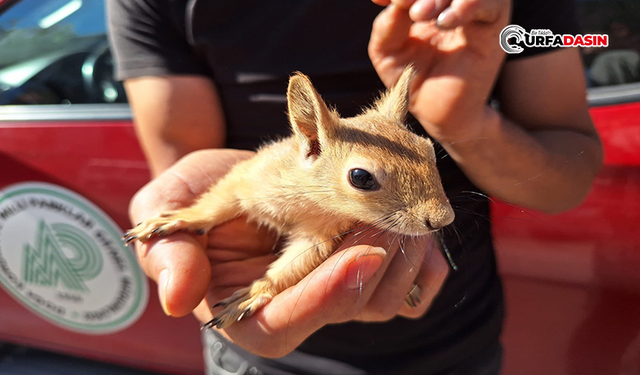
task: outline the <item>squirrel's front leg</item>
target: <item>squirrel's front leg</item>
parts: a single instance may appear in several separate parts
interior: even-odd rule
[[[250,316],[267,303],[276,295],[288,288],[296,284],[317,267],[333,253],[334,242],[330,239],[319,239],[299,236],[292,238],[282,252],[281,256],[274,262],[270,266],[264,277],[255,281],[248,287],[238,290],[230,297],[218,303],[212,307],[225,307],[213,319],[203,326],[210,327],[224,328],[241,319]]]
[[[226,186],[229,184],[222,183],[214,186],[191,206],[181,209],[165,212],[156,217],[148,219],[140,223],[135,227],[124,234],[123,238],[127,244],[134,240],[146,241],[157,236],[165,236],[180,230],[184,230],[201,234],[205,233],[214,227],[232,219],[240,214],[241,207],[237,199]]]

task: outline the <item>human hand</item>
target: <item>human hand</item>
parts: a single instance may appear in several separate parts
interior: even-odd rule
[[[299,283],[280,294],[255,314],[236,323],[224,330],[223,334],[240,346],[262,356],[282,356],[293,350],[306,338],[324,325],[352,320],[371,321],[388,320],[398,315],[416,319],[424,314],[445,280],[449,270],[448,265],[435,245],[435,241],[428,237],[409,239],[403,244],[404,255],[399,249],[401,244],[391,240],[395,235],[385,235],[366,231],[349,236],[336,253]],[[139,261],[146,273],[158,283],[161,303],[167,315],[182,316],[192,311],[202,323],[213,318],[211,306],[242,287],[261,277],[275,258],[273,249],[276,239],[267,231],[248,224],[241,218],[212,229],[204,236],[181,232],[136,245]],[[141,190],[132,201],[129,213],[134,223],[165,211],[188,205],[239,161],[252,156],[251,152],[232,150],[207,150],[193,153],[184,158]],[[419,305],[411,308],[403,302],[414,282],[420,286]]]
[[[499,44],[499,33],[508,24],[510,12],[510,0],[371,0],[376,4],[387,6],[375,20],[369,45],[369,56],[382,81],[388,86],[395,84],[405,66],[413,62],[417,71],[411,85],[410,110],[431,136],[441,141],[455,142],[480,136],[486,119],[497,115],[486,104],[504,56]]]
[[[211,262],[207,249],[220,249],[213,253],[216,259],[225,257],[238,261],[243,258],[255,258],[252,254],[269,254],[275,243],[273,236],[264,229],[260,230],[247,224],[241,218],[212,229],[208,235],[197,236],[192,233],[177,232],[167,237],[153,238],[146,242],[134,242],[140,265],[148,276],[157,282],[159,298],[163,309],[168,316],[182,316],[192,312],[197,307],[195,312],[197,316],[207,315],[201,311],[210,310],[202,302],[210,287],[211,273]],[[133,223],[137,223],[166,211],[189,206],[214,183],[228,172],[234,164],[254,156],[253,152],[234,150],[208,150],[190,153],[145,186],[132,199],[129,209],[129,214]],[[257,271],[258,278],[271,260],[264,258],[261,265],[245,265],[245,273],[248,278]],[[250,272],[249,268],[258,269]]]

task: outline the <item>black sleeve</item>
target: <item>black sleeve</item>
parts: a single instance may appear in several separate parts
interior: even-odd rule
[[[110,39],[116,67],[116,79],[123,80],[143,76],[180,74],[181,75],[208,75],[207,67],[199,61],[185,35],[184,21],[185,17],[186,1],[149,0],[107,0],[107,13]]]
[[[528,0],[513,0],[512,11],[512,15],[510,24],[518,25],[524,28],[527,32],[533,29],[548,29],[555,34],[576,34],[580,32],[574,0],[542,0],[538,1]],[[547,48],[524,48],[524,51],[518,54],[511,54],[507,56],[507,60],[512,60],[535,55],[553,50],[561,47],[549,47]]]

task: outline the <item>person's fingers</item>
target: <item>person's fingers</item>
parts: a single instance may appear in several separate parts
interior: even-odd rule
[[[270,251],[263,254],[257,254],[248,258],[244,252],[237,249],[211,248],[207,250],[208,257],[211,261],[211,280],[207,294],[206,299],[194,310],[194,314],[200,322],[205,323],[213,319],[213,314],[211,308],[214,304],[228,297],[234,292],[241,288],[250,285],[253,281],[263,277],[269,265],[277,259],[276,253]]]
[[[132,223],[137,223],[145,219],[155,216],[164,211],[185,207],[193,203],[198,196],[205,192],[218,180],[225,175],[236,163],[251,157],[256,154],[248,151],[219,149],[212,149],[193,152],[182,158],[170,168],[151,181],[135,194],[130,203],[129,214]]]
[[[503,0],[400,0],[378,1],[378,5],[387,5],[391,3],[403,10],[407,10],[411,20],[415,22],[422,22],[437,19],[437,25],[443,29],[450,29],[473,21],[477,21],[491,23],[496,21],[501,11],[508,12],[508,4]]]
[[[386,252],[381,248],[368,245],[358,245],[336,253],[296,285],[275,296],[273,300],[248,319],[244,319],[225,329],[226,334],[240,346],[254,353],[268,357],[277,357],[287,354],[314,332],[326,324],[350,320],[358,314],[375,288],[382,275]]]
[[[136,242],[135,244],[138,261],[144,272],[158,284],[158,295],[162,308],[167,315],[176,316],[182,316],[191,312],[205,296],[210,278],[210,266],[204,250],[204,238],[198,238],[191,234],[179,232],[166,237],[152,239],[144,243]],[[194,201],[196,197],[192,190],[185,185],[182,179],[171,173],[165,173],[148,184],[135,195],[130,204],[130,217],[132,222],[136,223],[157,215],[164,211],[184,207]]]
[[[260,256],[266,254],[275,253],[275,248],[277,240],[277,236],[265,226],[259,226],[254,223],[248,223],[245,216],[243,216],[213,228],[208,233],[208,241],[207,252],[211,260],[217,262],[222,262],[235,261]]]
[[[380,13],[376,18],[373,24],[369,47],[369,53],[375,55],[383,53],[386,54],[401,50],[406,47],[409,37],[409,32],[413,23],[410,17],[407,9],[403,9],[392,3]]]
[[[175,165],[165,172],[174,176],[174,178],[181,180],[183,184],[189,191],[198,196],[206,191],[218,180],[227,174],[234,165],[242,161],[255,156],[255,152],[249,151],[230,149],[207,149],[193,152],[180,159]]]
[[[413,307],[404,303],[398,313],[398,315],[409,318],[416,319],[421,317],[426,313],[441,289],[449,274],[450,268],[448,263],[438,245],[429,247],[426,253],[421,267],[417,277],[414,282],[418,289],[414,300],[418,303]]]
[[[370,0],[374,3],[381,6],[386,6],[390,4],[391,2],[391,0]]]
[[[500,15],[509,12],[509,3],[502,0],[454,0],[449,7],[443,10],[439,15],[436,23],[439,28],[444,29],[452,29],[458,26],[466,24],[475,21],[487,23],[491,23],[495,22],[499,19]]]
[[[140,265],[148,276],[157,282],[160,302],[166,314],[172,316],[182,316],[191,312],[204,298],[208,289],[211,278],[211,267],[203,248],[203,242],[190,234],[179,232],[164,238],[151,240],[143,244],[137,244],[137,252]]]
[[[206,237],[179,232],[159,239],[153,239],[143,244],[136,242],[136,249],[139,262],[146,274],[158,283],[159,299],[166,314],[174,316],[182,316],[192,311],[205,296],[210,280],[210,263],[204,250],[206,243]],[[142,188],[134,197],[130,203],[129,212],[132,223],[136,223],[155,216],[165,211],[185,207],[189,205],[212,184],[227,173],[231,166],[242,160],[251,157],[255,153],[233,150],[206,150],[192,153],[182,159],[172,167]]]
[[[416,22],[426,21],[431,20],[435,18],[451,4],[451,0],[416,0],[409,10],[409,14],[412,20]]]
[[[406,295],[413,285],[417,277],[419,272],[424,266],[425,254],[430,254],[434,249],[435,237],[434,236],[406,237],[401,245],[399,250],[393,255],[393,259],[390,264],[372,296],[363,310],[357,319],[364,321],[385,321],[395,318],[405,303]]]
[[[418,0],[391,0],[390,2],[399,7],[403,9],[408,9]]]

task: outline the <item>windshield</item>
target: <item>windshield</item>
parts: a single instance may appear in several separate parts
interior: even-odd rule
[[[7,66],[57,52],[72,45],[80,49],[83,45],[92,44],[98,39],[106,39],[105,12],[103,2],[94,0],[24,0],[16,3],[0,15],[0,69]]]

